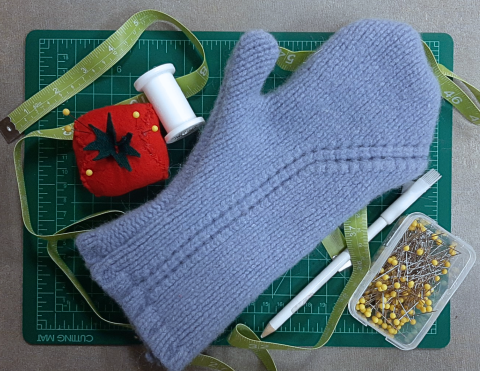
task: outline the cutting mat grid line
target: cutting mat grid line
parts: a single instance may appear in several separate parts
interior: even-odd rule
[[[31,343],[117,344],[138,342],[133,332],[100,321],[91,311],[83,299],[48,257],[45,241],[32,239],[25,234],[25,264],[32,268],[24,273],[24,337]],[[169,179],[117,198],[96,198],[84,189],[79,178],[70,142],[40,139],[28,141],[25,150],[29,156],[25,166],[29,195],[29,201],[37,228],[40,233],[54,232],[91,213],[107,209],[130,209],[139,206],[156,195],[168,184]],[[141,74],[159,64],[170,62],[176,66],[176,77],[191,72],[199,61],[190,41],[183,39],[177,32],[147,32],[126,56],[99,79],[38,122],[34,129],[44,129],[68,124],[72,120],[61,115],[63,108],[68,107],[77,118],[93,109],[113,104],[136,94],[132,84]],[[57,79],[109,36],[106,32],[84,31],[69,32],[51,31],[33,31],[27,41],[27,52],[38,50],[37,57],[29,60],[26,66],[26,94],[31,95]],[[225,336],[236,323],[245,323],[258,332],[262,331],[268,320],[329,263],[331,259],[320,244],[295,267],[280,277],[254,302],[249,305],[226,332],[214,344],[225,344]],[[272,336],[271,340],[296,345],[313,345],[322,333],[339,293],[349,279],[350,271],[346,270],[338,274]],[[205,48],[211,76],[205,89],[189,100],[196,114],[207,119],[215,99],[223,77],[222,72],[228,56],[238,40],[239,33],[198,32],[197,35]],[[92,280],[72,242],[59,243],[60,252],[106,318],[116,321],[124,320],[121,310]],[[382,336],[356,322],[345,310],[329,345],[352,345],[368,343],[372,346],[386,346]],[[315,50],[331,35],[326,33],[275,33],[281,46],[294,50]],[[438,193],[449,195],[450,174],[442,171],[446,181],[442,190],[436,185],[416,204],[416,208],[435,219],[439,220]],[[171,162],[170,172],[173,177],[181,168],[184,160],[198,138],[193,135],[186,139],[168,146]],[[374,219],[398,196],[398,190],[375,199],[369,206],[369,221]],[[277,68],[267,80],[265,90],[276,89],[290,74]],[[439,170],[440,133],[437,128],[430,154],[430,167]],[[439,34],[432,34],[427,42],[438,60],[441,54]],[[372,243],[372,252],[376,250],[388,233],[386,229]],[[426,337],[438,342],[438,326],[434,325]],[[438,321],[449,330],[449,321],[443,314]],[[36,188],[39,195],[30,197]],[[444,120],[449,124],[447,111]]]

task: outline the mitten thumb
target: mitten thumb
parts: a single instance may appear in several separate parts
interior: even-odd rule
[[[279,49],[276,39],[270,34],[261,30],[255,30],[246,33],[241,37],[228,61],[225,71],[223,84],[219,94],[219,98],[228,97],[230,102],[250,96],[253,94],[259,94],[268,76],[274,68],[277,59],[279,55]]]

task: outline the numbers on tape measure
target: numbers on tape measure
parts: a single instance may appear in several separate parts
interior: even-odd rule
[[[206,76],[208,72],[208,68],[205,66],[204,66],[200,69],[199,73],[200,75],[205,77]]]
[[[361,260],[357,260],[357,261],[353,263],[358,270],[361,270],[363,267],[363,262]]]
[[[462,102],[462,101],[461,97],[457,97],[459,96],[452,98],[451,101],[453,104],[458,104]]]
[[[454,96],[457,93],[454,91],[444,91],[443,93],[445,98],[452,98],[449,101],[453,104],[458,104],[462,102],[463,101],[461,97],[457,96]],[[453,98],[450,97],[452,97],[453,96]]]
[[[108,49],[111,53],[113,55],[117,55],[116,49],[110,45],[109,44]]]
[[[208,364],[208,366],[207,367],[222,371],[227,371],[231,369],[229,368],[227,368],[216,362],[212,361]]]
[[[55,95],[60,95],[58,96],[62,97],[62,95],[59,89],[55,87],[53,87],[53,90]]]
[[[260,344],[250,343],[248,346],[249,349],[269,349],[269,344],[260,343],[262,344]]]
[[[293,64],[295,57],[295,55],[293,54],[291,54],[287,56],[285,63],[289,64]]]

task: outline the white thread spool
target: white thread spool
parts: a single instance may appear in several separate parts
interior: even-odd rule
[[[135,81],[134,86],[136,90],[145,94],[149,101],[153,106],[162,124],[167,132],[165,139],[166,143],[172,143],[186,136],[195,131],[205,122],[203,118],[196,116],[180,88],[173,75],[175,71],[173,64],[169,63],[158,66],[147,72],[141,76]]]

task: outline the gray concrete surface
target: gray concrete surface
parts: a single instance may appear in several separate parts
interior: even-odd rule
[[[368,17],[387,18],[408,22],[421,32],[445,32],[451,34],[455,42],[455,72],[480,87],[480,1],[402,0],[288,0],[201,1],[149,0],[128,1],[114,0],[97,1],[21,0],[0,0],[0,114],[2,118],[23,101],[24,56],[24,43],[26,34],[33,29],[116,29],[131,15],[137,11],[152,8],[169,13],[194,30],[242,31],[255,28],[262,28],[269,31],[336,31],[342,26],[358,19]],[[144,361],[142,346],[80,346],[30,346],[23,340],[21,326],[22,290],[22,225],[12,157],[12,145],[8,146],[0,140],[0,370],[162,370]],[[445,349],[403,352],[393,349],[351,348],[325,348],[310,352],[272,352],[279,370],[411,370],[415,369],[444,370],[480,370],[480,365],[477,359],[480,349],[478,336],[480,327],[477,306],[479,273],[478,262],[465,283],[452,299],[451,342]],[[454,115],[452,231],[476,247],[480,246],[480,233],[477,215],[480,203],[480,128],[465,121],[458,113]],[[206,353],[220,358],[240,370],[263,370],[254,355],[247,351],[223,347],[210,347]]]

